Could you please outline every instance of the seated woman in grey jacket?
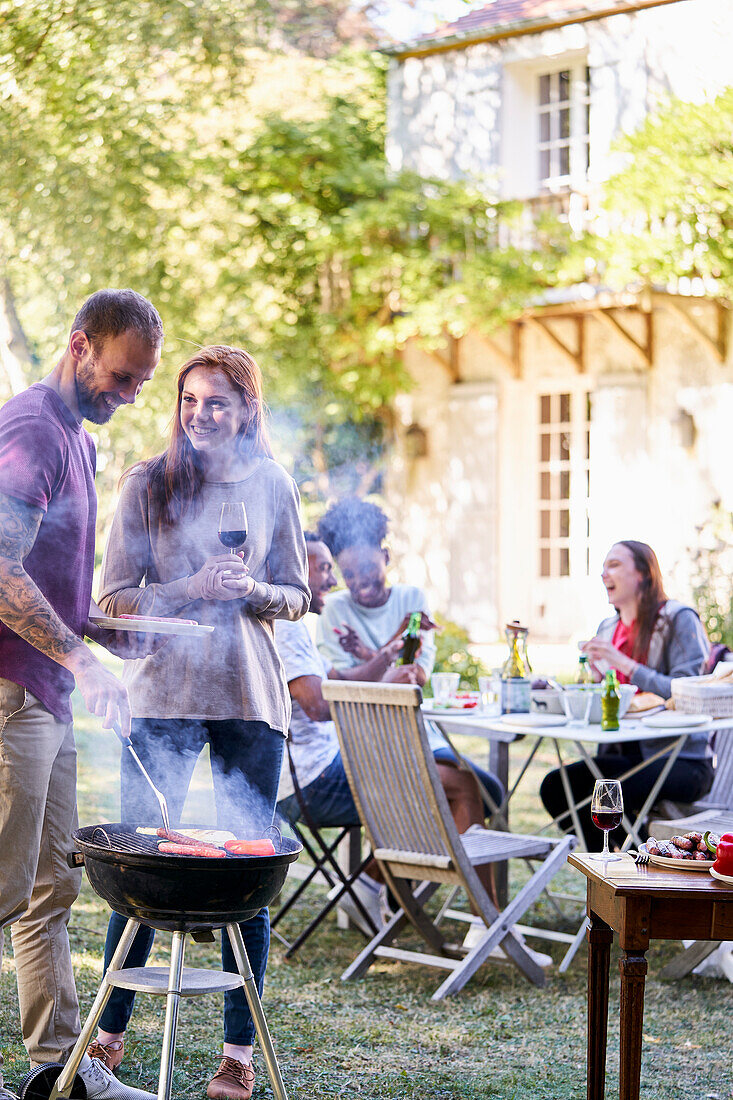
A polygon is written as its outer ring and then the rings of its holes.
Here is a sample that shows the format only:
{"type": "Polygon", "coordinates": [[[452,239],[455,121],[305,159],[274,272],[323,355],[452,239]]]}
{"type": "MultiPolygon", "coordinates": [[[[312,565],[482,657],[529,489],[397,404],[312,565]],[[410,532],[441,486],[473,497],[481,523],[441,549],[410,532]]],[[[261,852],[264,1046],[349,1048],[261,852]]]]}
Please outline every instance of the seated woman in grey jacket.
{"type": "MultiPolygon", "coordinates": [[[[615,613],[601,623],[594,638],[582,645],[598,679],[607,668],[616,668],[619,682],[636,684],[640,691],[652,692],[666,699],[671,696],[671,679],[701,674],[710,647],[698,614],[691,608],[666,597],[657,557],[646,543],[629,540],[613,544],[603,564],[602,579],[615,613]]],[[[658,797],[692,803],[710,789],[713,774],[712,757],[706,732],[690,735],[661,787],[658,797]]],[[[672,740],[662,738],[604,747],[595,759],[604,778],[615,778],[660,752],[672,740]]],[[[667,760],[664,755],[646,765],[623,783],[625,808],[636,816],[667,760]]],[[[540,791],[543,804],[553,818],[560,816],[560,825],[566,832],[573,829],[559,769],[545,776],[540,791]]],[[[595,779],[584,761],[580,761],[565,768],[576,803],[591,795],[595,779]]],[[[586,850],[601,850],[601,833],[592,825],[588,805],[579,812],[586,850]]],[[[624,839],[620,829],[618,839],[624,839]]]]}

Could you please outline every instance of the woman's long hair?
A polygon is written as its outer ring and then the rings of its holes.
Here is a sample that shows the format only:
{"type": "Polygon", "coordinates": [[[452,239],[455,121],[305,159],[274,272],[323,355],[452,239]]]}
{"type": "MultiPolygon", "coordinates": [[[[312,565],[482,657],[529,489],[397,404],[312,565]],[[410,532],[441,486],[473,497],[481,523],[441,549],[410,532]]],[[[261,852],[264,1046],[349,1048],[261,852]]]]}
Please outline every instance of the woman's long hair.
{"type": "Polygon", "coordinates": [[[632,653],[633,659],[641,663],[646,661],[652,634],[661,608],[667,600],[660,568],[656,555],[648,544],[632,540],[624,540],[619,543],[631,552],[636,570],[641,574],[641,580],[637,596],[637,612],[636,617],[637,629],[632,653]]]}
{"type": "Polygon", "coordinates": [[[241,398],[246,414],[237,437],[237,445],[242,455],[273,457],[265,422],[266,410],[263,399],[261,371],[254,359],[243,349],[220,345],[203,347],[183,365],[179,372],[177,382],[177,400],[168,448],[164,453],[143,464],[148,476],[149,489],[165,525],[172,526],[195,504],[204,484],[204,467],[200,457],[189,441],[181,425],[182,396],[188,374],[195,368],[223,372],[241,398]]]}

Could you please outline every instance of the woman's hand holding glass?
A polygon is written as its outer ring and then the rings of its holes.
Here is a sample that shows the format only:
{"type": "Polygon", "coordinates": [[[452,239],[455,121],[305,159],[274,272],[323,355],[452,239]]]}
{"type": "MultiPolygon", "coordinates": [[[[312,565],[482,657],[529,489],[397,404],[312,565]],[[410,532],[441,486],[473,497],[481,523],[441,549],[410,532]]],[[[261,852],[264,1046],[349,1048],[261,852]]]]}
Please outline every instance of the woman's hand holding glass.
{"type": "Polygon", "coordinates": [[[227,601],[247,597],[253,591],[254,581],[249,574],[249,569],[239,554],[221,554],[208,559],[198,572],[188,578],[187,593],[190,600],[223,600],[227,601]]]}

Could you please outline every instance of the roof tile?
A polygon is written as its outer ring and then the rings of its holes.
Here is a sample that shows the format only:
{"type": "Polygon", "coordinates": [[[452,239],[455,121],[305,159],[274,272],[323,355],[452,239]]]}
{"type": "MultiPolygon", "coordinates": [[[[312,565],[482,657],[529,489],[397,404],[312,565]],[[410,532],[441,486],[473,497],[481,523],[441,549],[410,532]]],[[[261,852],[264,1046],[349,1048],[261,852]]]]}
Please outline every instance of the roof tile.
{"type": "Polygon", "coordinates": [[[477,32],[482,30],[541,18],[545,16],[583,11],[591,13],[595,10],[609,8],[609,0],[492,0],[487,5],[471,12],[455,21],[444,25],[434,32],[421,37],[432,40],[477,32]]]}

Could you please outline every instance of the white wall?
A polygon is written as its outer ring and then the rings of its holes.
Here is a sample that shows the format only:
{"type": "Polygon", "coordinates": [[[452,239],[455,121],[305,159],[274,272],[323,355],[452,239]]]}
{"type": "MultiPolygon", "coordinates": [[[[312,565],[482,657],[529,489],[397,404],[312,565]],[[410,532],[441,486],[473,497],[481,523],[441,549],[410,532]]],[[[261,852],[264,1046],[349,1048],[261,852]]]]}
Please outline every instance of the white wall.
{"type": "MultiPolygon", "coordinates": [[[[733,356],[722,366],[681,319],[655,299],[656,366],[649,370],[627,342],[596,321],[587,320],[588,374],[581,376],[541,332],[528,330],[524,337],[524,377],[518,381],[476,333],[465,338],[459,352],[463,382],[452,386],[445,366],[412,343],[404,360],[417,385],[398,402],[402,430],[415,420],[428,432],[428,456],[409,462],[400,442],[389,470],[387,492],[399,577],[427,585],[433,607],[467,626],[476,642],[491,642],[504,622],[517,617],[528,623],[536,640],[565,641],[586,637],[607,609],[599,578],[602,561],[610,545],[622,537],[648,541],[657,552],[672,595],[688,599],[684,584],[689,551],[716,498],[733,511],[733,468],[728,441],[733,415],[733,356]],[[577,392],[592,391],[589,577],[573,555],[571,577],[545,580],[537,575],[537,405],[540,392],[577,392]],[[681,408],[693,416],[698,431],[694,443],[682,437],[678,418],[681,408]]],[[[713,305],[703,300],[685,305],[699,311],[698,323],[712,327],[713,305]]],[[[622,322],[640,338],[642,322],[625,313],[622,322]]],[[[571,343],[571,323],[556,321],[556,331],[571,343]]],[[[505,334],[494,337],[508,347],[505,334]]]]}
{"type": "Polygon", "coordinates": [[[608,155],[614,137],[631,131],[670,94],[693,100],[712,96],[732,81],[731,62],[733,55],[733,4],[716,0],[683,0],[673,4],[492,43],[479,43],[459,50],[391,62],[388,84],[388,159],[393,166],[443,178],[473,177],[499,181],[504,194],[522,198],[532,193],[534,166],[531,151],[536,144],[536,116],[530,88],[531,75],[546,63],[586,56],[591,69],[591,184],[605,179],[619,164],[608,155]]]}

